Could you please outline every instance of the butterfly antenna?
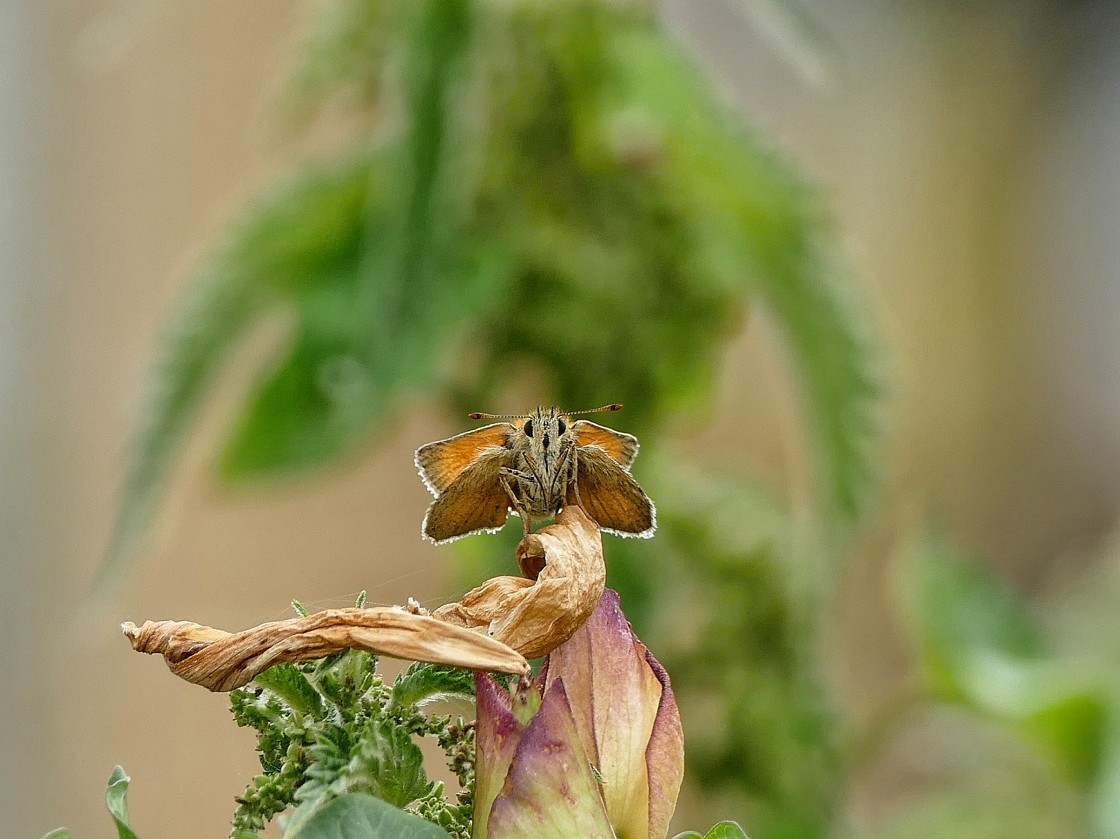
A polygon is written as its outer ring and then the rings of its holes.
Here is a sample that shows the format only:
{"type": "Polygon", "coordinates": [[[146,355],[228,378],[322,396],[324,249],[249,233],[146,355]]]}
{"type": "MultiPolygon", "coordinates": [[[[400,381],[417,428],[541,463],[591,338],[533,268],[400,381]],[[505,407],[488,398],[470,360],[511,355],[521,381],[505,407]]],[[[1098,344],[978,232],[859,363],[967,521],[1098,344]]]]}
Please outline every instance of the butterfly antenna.
{"type": "Polygon", "coordinates": [[[472,412],[467,415],[469,419],[519,419],[526,418],[530,415],[525,414],[509,415],[501,415],[484,412],[472,412]]]}
{"type": "Polygon", "coordinates": [[[612,403],[596,408],[570,412],[566,412],[567,416],[604,412],[611,412],[621,410],[624,406],[619,403],[612,403]]]}

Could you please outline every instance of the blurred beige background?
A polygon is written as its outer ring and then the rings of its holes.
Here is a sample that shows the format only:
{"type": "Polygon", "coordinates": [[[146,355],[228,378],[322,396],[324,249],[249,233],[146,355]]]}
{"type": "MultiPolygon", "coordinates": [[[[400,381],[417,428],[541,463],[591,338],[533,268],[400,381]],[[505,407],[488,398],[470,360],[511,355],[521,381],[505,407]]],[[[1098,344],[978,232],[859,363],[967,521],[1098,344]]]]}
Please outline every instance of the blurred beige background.
{"type": "MultiPolygon", "coordinates": [[[[313,607],[347,604],[364,587],[374,602],[453,600],[440,550],[417,538],[427,494],[413,473],[412,449],[463,424],[423,401],[358,461],[328,474],[249,494],[221,490],[208,475],[208,455],[232,415],[232,402],[276,332],[266,325],[246,349],[245,370],[223,382],[134,570],[105,603],[81,602],[109,538],[130,428],[153,343],[191,265],[245,200],[310,152],[282,141],[271,100],[315,3],[10,0],[0,6],[0,665],[3,669],[0,804],[6,835],[34,837],[65,823],[80,837],[110,833],[101,794],[111,766],[122,762],[133,777],[132,820],[140,836],[226,836],[234,798],[257,768],[250,734],[232,727],[225,699],[173,680],[159,661],[132,654],[116,627],[122,619],[178,618],[234,629],[285,614],[291,596],[313,607]]],[[[810,3],[841,59],[831,86],[813,86],[745,22],[735,1],[673,0],[665,12],[682,37],[702,53],[731,100],[826,189],[851,269],[890,350],[887,483],[858,560],[846,571],[830,665],[844,706],[858,716],[893,678],[901,651],[890,624],[883,579],[893,541],[929,512],[1028,593],[1077,567],[1081,554],[1114,528],[1120,491],[1120,280],[1116,223],[1120,200],[1120,64],[1115,11],[1106,3],[898,3],[855,0],[810,3]]],[[[796,496],[806,490],[796,404],[766,322],[754,318],[729,356],[710,427],[695,430],[695,449],[766,474],[796,496]]]]}

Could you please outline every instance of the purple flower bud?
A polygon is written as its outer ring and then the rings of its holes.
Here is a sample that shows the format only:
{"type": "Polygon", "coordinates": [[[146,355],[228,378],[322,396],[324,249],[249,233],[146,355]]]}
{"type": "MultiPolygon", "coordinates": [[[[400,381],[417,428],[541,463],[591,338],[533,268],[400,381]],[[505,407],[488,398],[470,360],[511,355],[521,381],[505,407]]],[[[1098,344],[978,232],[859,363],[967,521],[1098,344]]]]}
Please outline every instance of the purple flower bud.
{"type": "Polygon", "coordinates": [[[524,726],[516,720],[509,695],[486,676],[478,676],[478,751],[474,839],[514,839],[518,837],[623,837],[627,839],[665,839],[683,775],[683,735],[678,711],[665,670],[634,635],[620,608],[617,593],[609,590],[604,593],[593,615],[566,643],[552,652],[545,661],[539,682],[543,695],[539,712],[524,726]]]}

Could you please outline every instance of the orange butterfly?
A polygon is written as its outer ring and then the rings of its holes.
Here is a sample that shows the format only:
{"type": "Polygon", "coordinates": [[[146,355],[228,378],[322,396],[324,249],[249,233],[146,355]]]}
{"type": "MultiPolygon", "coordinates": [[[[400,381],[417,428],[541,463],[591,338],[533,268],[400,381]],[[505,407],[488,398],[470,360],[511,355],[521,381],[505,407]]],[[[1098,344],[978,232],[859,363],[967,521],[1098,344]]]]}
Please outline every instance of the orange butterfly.
{"type": "Polygon", "coordinates": [[[424,537],[438,544],[478,532],[495,532],[505,524],[510,509],[522,517],[527,534],[532,520],[553,517],[564,505],[576,503],[604,530],[623,536],[651,537],[656,529],[655,507],[628,471],[639,449],[637,438],[584,420],[570,421],[573,415],[622,409],[615,404],[588,411],[565,413],[555,407],[539,407],[530,415],[510,416],[473,413],[470,418],[506,419],[515,421],[495,423],[419,447],[414,458],[423,482],[436,498],[426,514],[422,528],[424,537]]]}

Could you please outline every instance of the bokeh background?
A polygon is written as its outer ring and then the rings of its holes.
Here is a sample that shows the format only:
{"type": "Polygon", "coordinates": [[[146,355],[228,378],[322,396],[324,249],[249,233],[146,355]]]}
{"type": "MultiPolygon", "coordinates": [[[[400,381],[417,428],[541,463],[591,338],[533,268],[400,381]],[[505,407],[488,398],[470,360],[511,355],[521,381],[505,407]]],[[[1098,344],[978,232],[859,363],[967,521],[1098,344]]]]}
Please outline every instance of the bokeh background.
{"type": "MultiPolygon", "coordinates": [[[[710,395],[689,401],[672,420],[631,426],[659,429],[698,465],[730,467],[750,478],[751,504],[766,504],[817,579],[811,640],[788,681],[829,706],[827,733],[795,732],[788,757],[731,759],[725,751],[783,748],[782,719],[765,717],[739,727],[712,703],[755,701],[751,669],[735,685],[687,690],[719,666],[720,645],[697,643],[691,654],[715,658],[674,669],[702,785],[685,788],[678,829],[736,817],[755,836],[1120,836],[1120,721],[1116,717],[1120,476],[1120,237],[1120,12],[1109,2],[808,2],[809,27],[779,3],[670,0],[658,12],[669,33],[695,55],[722,99],[820,193],[836,242],[835,269],[875,350],[881,432],[871,446],[877,481],[859,519],[835,526],[821,509],[797,371],[765,307],[749,307],[720,345],[710,395]],[[805,766],[797,749],[813,756],[815,782],[766,777],[767,767],[805,766]]],[[[160,338],[196,267],[247,203],[271,184],[335,149],[354,129],[353,117],[329,111],[294,139],[279,92],[325,2],[11,2],[0,5],[0,690],[2,701],[0,800],[6,835],[34,837],[63,824],[82,837],[108,834],[101,790],[114,763],[131,772],[133,824],[142,836],[225,836],[235,796],[257,769],[250,733],[233,728],[225,700],[170,678],[159,661],[134,655],[116,630],[121,619],[178,618],[233,629],[285,615],[292,596],[313,608],[348,604],[364,588],[372,602],[449,602],[466,588],[482,547],[454,554],[417,538],[428,497],[411,466],[416,445],[465,429],[457,402],[409,389],[371,440],[329,470],[233,489],[216,479],[212,463],[251,385],[289,325],[281,315],[261,320],[213,385],[131,564],[94,598],[88,596],[112,542],[138,412],[160,338]]],[[[556,397],[531,364],[492,388],[500,412],[556,397]]],[[[686,661],[690,650],[656,628],[682,620],[635,603],[647,641],[686,661]]]]}

